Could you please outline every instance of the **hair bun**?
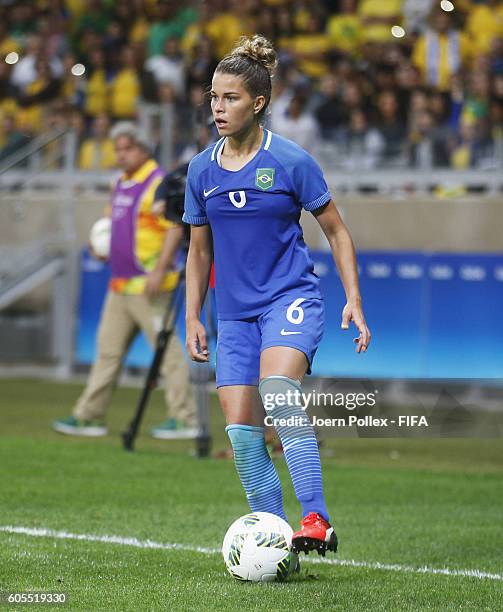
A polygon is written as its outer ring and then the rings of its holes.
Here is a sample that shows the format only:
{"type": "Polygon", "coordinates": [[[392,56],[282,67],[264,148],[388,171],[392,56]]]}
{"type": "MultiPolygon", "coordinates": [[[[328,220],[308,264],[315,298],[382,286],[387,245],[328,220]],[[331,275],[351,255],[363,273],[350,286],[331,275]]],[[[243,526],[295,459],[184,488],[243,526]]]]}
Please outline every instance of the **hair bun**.
{"type": "Polygon", "coordinates": [[[272,77],[278,62],[276,52],[271,42],[263,36],[259,35],[254,35],[250,37],[244,36],[240,38],[236,46],[231,52],[231,56],[245,56],[263,65],[267,70],[270,76],[272,77]]]}

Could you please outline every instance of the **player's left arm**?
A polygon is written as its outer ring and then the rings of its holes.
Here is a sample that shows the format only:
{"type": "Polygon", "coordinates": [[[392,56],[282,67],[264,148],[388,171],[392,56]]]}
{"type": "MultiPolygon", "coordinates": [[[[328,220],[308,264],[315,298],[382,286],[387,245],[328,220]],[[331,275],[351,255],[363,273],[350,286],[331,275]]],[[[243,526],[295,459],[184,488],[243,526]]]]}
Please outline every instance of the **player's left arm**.
{"type": "Polygon", "coordinates": [[[328,241],[343,284],[347,301],[342,314],[342,329],[348,329],[352,320],[359,331],[359,337],[354,339],[358,353],[367,351],[371,338],[371,334],[365,321],[359,285],[355,249],[350,233],[342,220],[333,200],[331,200],[325,205],[312,211],[328,241]]]}

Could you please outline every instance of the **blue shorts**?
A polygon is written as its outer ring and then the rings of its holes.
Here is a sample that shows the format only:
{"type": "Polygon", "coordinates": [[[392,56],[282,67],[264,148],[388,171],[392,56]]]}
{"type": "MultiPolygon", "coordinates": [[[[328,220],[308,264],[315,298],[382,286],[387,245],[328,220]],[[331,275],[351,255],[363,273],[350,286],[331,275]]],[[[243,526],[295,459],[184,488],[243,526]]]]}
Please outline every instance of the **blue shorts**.
{"type": "Polygon", "coordinates": [[[235,385],[258,385],[260,373],[260,356],[262,351],[272,346],[286,346],[301,350],[306,356],[309,363],[308,373],[323,334],[324,326],[324,304],[321,298],[288,296],[279,299],[270,305],[269,309],[256,317],[242,320],[218,320],[218,336],[216,352],[216,387],[235,385]]]}

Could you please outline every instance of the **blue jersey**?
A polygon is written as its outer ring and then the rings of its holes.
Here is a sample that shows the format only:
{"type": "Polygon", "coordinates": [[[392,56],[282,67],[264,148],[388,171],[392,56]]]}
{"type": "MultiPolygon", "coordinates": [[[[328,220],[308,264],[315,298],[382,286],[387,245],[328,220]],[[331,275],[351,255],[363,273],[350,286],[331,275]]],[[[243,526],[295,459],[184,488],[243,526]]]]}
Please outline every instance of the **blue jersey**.
{"type": "Polygon", "coordinates": [[[321,298],[318,279],[299,224],[301,209],[312,211],[326,204],[331,197],[320,167],[308,153],[296,144],[265,129],[261,149],[240,171],[229,171],[220,166],[220,154],[225,142],[224,138],[194,157],[189,166],[183,220],[193,225],[210,224],[213,239],[218,319],[235,320],[258,316],[276,299],[289,295],[321,298]]]}

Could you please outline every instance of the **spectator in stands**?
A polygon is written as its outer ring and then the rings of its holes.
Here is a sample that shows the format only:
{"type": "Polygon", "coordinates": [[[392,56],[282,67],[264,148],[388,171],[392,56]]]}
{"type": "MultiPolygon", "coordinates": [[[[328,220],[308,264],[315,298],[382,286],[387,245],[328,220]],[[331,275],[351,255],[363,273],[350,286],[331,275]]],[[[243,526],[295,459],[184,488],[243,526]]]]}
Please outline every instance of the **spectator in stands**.
{"type": "Polygon", "coordinates": [[[17,109],[17,102],[15,98],[15,90],[11,83],[11,75],[12,69],[10,65],[3,61],[0,61],[0,121],[4,114],[16,115],[17,109]]]}
{"type": "Polygon", "coordinates": [[[436,127],[436,138],[445,142],[452,136],[452,128],[450,123],[452,112],[452,104],[450,94],[437,91],[432,91],[429,96],[429,102],[428,107],[433,116],[436,127]]]}
{"type": "Polygon", "coordinates": [[[327,25],[327,33],[332,47],[339,51],[351,56],[358,56],[363,34],[363,29],[360,17],[357,12],[357,0],[341,0],[340,5],[340,12],[334,14],[329,17],[327,25]]]}
{"type": "Polygon", "coordinates": [[[308,151],[314,151],[319,140],[318,125],[314,116],[307,108],[308,99],[305,93],[297,93],[292,98],[284,115],[277,118],[273,126],[274,131],[283,136],[295,142],[308,151]]]}
{"type": "Polygon", "coordinates": [[[250,15],[251,21],[250,27],[252,31],[262,33],[260,34],[271,40],[275,40],[277,36],[276,16],[273,7],[262,5],[258,10],[254,11],[252,15],[250,15]]]}
{"type": "Polygon", "coordinates": [[[358,14],[361,19],[363,39],[369,43],[376,43],[380,44],[392,41],[391,28],[392,26],[401,22],[401,8],[402,0],[360,0],[358,7],[358,14]]]}
{"type": "Polygon", "coordinates": [[[366,170],[370,170],[376,168],[380,163],[382,155],[385,145],[384,140],[378,130],[369,126],[368,119],[362,109],[353,109],[350,115],[349,126],[341,131],[339,138],[341,145],[340,153],[343,167],[351,171],[366,170]]]}
{"type": "Polygon", "coordinates": [[[102,39],[102,48],[111,65],[116,65],[122,49],[128,42],[127,34],[126,33],[121,22],[111,19],[108,24],[107,29],[102,39]]]}
{"type": "Polygon", "coordinates": [[[161,55],[163,52],[166,39],[173,37],[182,38],[190,24],[197,20],[197,11],[191,6],[181,4],[175,0],[159,0],[157,7],[157,12],[154,20],[149,29],[148,38],[148,56],[161,55]]]}
{"type": "Polygon", "coordinates": [[[66,32],[66,26],[64,18],[61,12],[45,12],[42,18],[37,19],[37,34],[43,38],[44,53],[47,58],[57,57],[62,58],[64,54],[68,52],[70,47],[70,42],[66,32]]]}
{"type": "Polygon", "coordinates": [[[421,72],[423,83],[437,88],[442,91],[448,91],[451,77],[457,73],[462,67],[466,66],[470,57],[470,42],[466,35],[454,27],[451,13],[446,12],[439,7],[434,7],[430,19],[430,27],[420,37],[416,43],[413,52],[413,62],[421,72]]]}
{"type": "Polygon", "coordinates": [[[183,104],[179,110],[178,114],[179,120],[179,124],[183,125],[185,133],[182,141],[184,146],[193,146],[198,139],[199,129],[199,125],[207,125],[211,114],[205,89],[201,84],[195,83],[190,87],[188,99],[188,104],[183,104]]]}
{"type": "Polygon", "coordinates": [[[110,122],[107,115],[102,114],[94,118],[91,128],[91,136],[85,140],[80,147],[78,165],[81,170],[108,170],[116,167],[116,160],[114,144],[112,140],[109,136],[110,122]]]}
{"type": "Polygon", "coordinates": [[[69,52],[62,57],[63,70],[60,93],[61,97],[70,105],[82,108],[85,100],[86,81],[83,75],[75,75],[73,72],[73,68],[77,62],[77,60],[74,54],[69,52]]]}
{"type": "Polygon", "coordinates": [[[490,66],[490,70],[492,74],[503,74],[503,37],[493,40],[488,58],[490,66]]]}
{"type": "Polygon", "coordinates": [[[181,40],[181,48],[186,58],[190,58],[194,57],[195,48],[203,37],[212,39],[212,34],[210,24],[212,19],[215,15],[214,8],[210,4],[209,0],[204,0],[199,3],[197,19],[190,24],[186,29],[181,40]]]}
{"type": "Polygon", "coordinates": [[[491,138],[493,144],[494,163],[501,168],[503,165],[503,99],[493,98],[491,102],[490,112],[491,138]]]}
{"type": "Polygon", "coordinates": [[[491,88],[492,99],[503,103],[503,73],[495,74],[492,81],[491,88]]]}
{"type": "Polygon", "coordinates": [[[280,53],[280,57],[285,61],[289,60],[288,52],[290,41],[295,34],[295,25],[292,11],[290,11],[288,6],[284,5],[280,5],[277,9],[276,17],[277,37],[277,42],[280,53]]]}
{"type": "Polygon", "coordinates": [[[140,81],[138,77],[136,58],[134,49],[132,45],[127,45],[122,50],[119,70],[109,84],[109,91],[110,95],[109,102],[110,114],[115,119],[129,119],[136,117],[138,99],[140,94],[140,81]]]}
{"type": "Polygon", "coordinates": [[[297,66],[302,73],[313,79],[318,79],[328,72],[328,53],[332,46],[331,40],[324,30],[322,15],[317,12],[310,12],[306,20],[305,28],[290,38],[287,47],[295,60],[297,66]]]}
{"type": "Polygon", "coordinates": [[[428,90],[425,88],[417,88],[411,94],[407,117],[407,129],[409,142],[414,142],[415,135],[417,130],[418,117],[429,110],[429,101],[428,90]]]}
{"type": "Polygon", "coordinates": [[[410,61],[406,60],[398,65],[395,72],[396,82],[396,87],[395,91],[398,99],[400,108],[405,109],[409,107],[412,94],[415,89],[419,87],[420,83],[420,78],[419,71],[414,67],[410,61]]]}
{"type": "Polygon", "coordinates": [[[121,25],[121,30],[129,41],[132,42],[131,37],[131,32],[137,23],[141,13],[145,13],[142,6],[143,2],[136,0],[115,0],[111,9],[112,11],[111,16],[111,20],[121,25]]]}
{"type": "MultiPolygon", "coordinates": [[[[57,420],[52,424],[56,431],[71,435],[102,436],[108,434],[104,419],[117,383],[123,359],[132,341],[141,329],[153,347],[162,317],[172,300],[179,275],[174,269],[175,254],[183,236],[183,229],[154,214],[152,207],[156,190],[164,174],[157,164],[151,157],[149,140],[132,124],[123,122],[116,125],[111,132],[119,165],[123,171],[114,188],[111,205],[112,231],[110,263],[111,279],[98,330],[98,356],[92,368],[85,388],[74,408],[72,416],[57,420]]],[[[166,399],[172,416],[171,420],[163,425],[158,437],[195,436],[195,404],[189,380],[188,368],[177,334],[172,334],[167,349],[163,370],[166,375],[166,399]]]]}
{"type": "Polygon", "coordinates": [[[409,163],[412,167],[424,170],[430,170],[433,166],[444,167],[448,165],[448,158],[444,140],[438,138],[438,132],[436,131],[435,118],[433,114],[430,110],[424,109],[419,111],[415,120],[414,132],[409,133],[408,153],[409,159],[409,163]]]}
{"type": "Polygon", "coordinates": [[[503,37],[503,2],[496,0],[480,0],[476,3],[472,3],[468,16],[465,29],[466,32],[471,39],[471,43],[475,55],[480,55],[489,53],[495,39],[503,37]]]}
{"type": "Polygon", "coordinates": [[[85,10],[80,14],[75,23],[74,31],[74,35],[77,40],[80,37],[84,31],[90,30],[101,36],[104,36],[107,30],[111,17],[109,7],[109,3],[106,3],[101,0],[86,0],[85,6],[85,10]]]}
{"type": "Polygon", "coordinates": [[[339,85],[337,79],[333,73],[329,73],[323,77],[320,83],[320,96],[318,104],[315,111],[315,115],[318,125],[321,137],[328,140],[335,138],[336,132],[342,125],[345,117],[345,112],[342,107],[341,102],[339,85]]]}
{"type": "Polygon", "coordinates": [[[342,101],[343,123],[348,124],[350,115],[353,110],[362,109],[366,115],[370,110],[371,105],[369,101],[362,91],[362,87],[356,79],[354,80],[346,80],[343,86],[342,93],[342,101]]]}
{"type": "Polygon", "coordinates": [[[106,66],[105,61],[105,54],[101,48],[97,48],[92,51],[89,56],[90,63],[89,66],[89,75],[85,84],[85,93],[84,108],[85,114],[89,117],[94,117],[108,112],[108,84],[111,78],[111,75],[106,66]]]}
{"type": "Polygon", "coordinates": [[[491,91],[491,82],[489,74],[480,70],[475,69],[469,73],[468,86],[463,107],[462,114],[463,118],[467,117],[469,118],[482,119],[488,116],[491,91]]]}
{"type": "Polygon", "coordinates": [[[130,45],[134,51],[136,66],[136,71],[140,86],[140,91],[141,101],[155,104],[159,102],[158,89],[158,84],[153,73],[146,67],[146,47],[144,42],[132,42],[130,45]]]}
{"type": "Polygon", "coordinates": [[[210,86],[213,73],[218,63],[214,51],[212,40],[207,36],[201,36],[198,42],[193,48],[191,53],[187,56],[186,79],[187,88],[194,84],[198,84],[202,86],[206,89],[210,86]]]}
{"type": "Polygon", "coordinates": [[[385,144],[383,152],[383,159],[389,162],[394,162],[398,161],[403,152],[406,133],[406,126],[399,114],[399,108],[396,94],[391,90],[385,90],[378,95],[377,102],[377,128],[383,139],[385,144]]]}
{"type": "Polygon", "coordinates": [[[1,58],[5,57],[8,53],[13,52],[20,53],[22,48],[19,42],[9,34],[7,23],[4,21],[0,20],[0,56],[1,58]]]}
{"type": "Polygon", "coordinates": [[[145,64],[146,69],[153,74],[158,85],[168,83],[172,85],[177,95],[182,96],[185,81],[184,66],[184,60],[180,50],[180,43],[178,38],[174,37],[170,37],[166,39],[163,53],[159,55],[155,55],[148,58],[145,64]]]}
{"type": "Polygon", "coordinates": [[[461,122],[459,136],[451,143],[450,164],[452,168],[460,170],[479,167],[487,155],[486,143],[483,143],[479,137],[478,122],[475,118],[467,116],[461,122]]]}
{"type": "MultiPolygon", "coordinates": [[[[12,84],[22,92],[32,83],[37,79],[37,61],[45,55],[44,42],[41,36],[37,34],[31,34],[28,39],[25,52],[22,58],[15,64],[12,75],[12,84]]],[[[61,77],[63,71],[63,67],[61,61],[58,57],[54,56],[49,59],[49,64],[53,75],[57,78],[61,77]]]]}
{"type": "Polygon", "coordinates": [[[243,4],[241,0],[227,0],[229,1],[220,3],[220,10],[215,11],[207,27],[207,33],[211,38],[214,45],[217,58],[221,59],[230,52],[233,47],[240,36],[250,33],[251,23],[248,21],[246,13],[243,9],[243,4]]]}
{"type": "Polygon", "coordinates": [[[4,161],[28,144],[31,139],[31,135],[25,130],[20,129],[15,117],[7,114],[3,117],[0,135],[0,162],[4,161]]]}
{"type": "Polygon", "coordinates": [[[53,76],[48,60],[41,56],[37,59],[35,66],[36,76],[34,80],[24,88],[24,90],[18,97],[18,101],[20,108],[19,112],[25,115],[23,122],[27,122],[35,132],[41,131],[43,124],[43,117],[44,105],[58,97],[61,89],[61,80],[53,76]]]}
{"type": "Polygon", "coordinates": [[[426,29],[429,15],[430,15],[434,0],[404,0],[402,4],[403,25],[407,33],[414,34],[422,34],[426,29]]]}
{"type": "Polygon", "coordinates": [[[35,33],[36,19],[36,12],[37,8],[34,2],[12,2],[9,14],[9,31],[11,36],[17,40],[20,44],[25,46],[31,34],[35,33]]]}

